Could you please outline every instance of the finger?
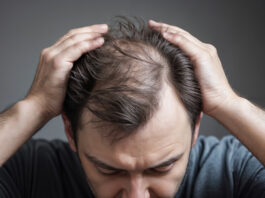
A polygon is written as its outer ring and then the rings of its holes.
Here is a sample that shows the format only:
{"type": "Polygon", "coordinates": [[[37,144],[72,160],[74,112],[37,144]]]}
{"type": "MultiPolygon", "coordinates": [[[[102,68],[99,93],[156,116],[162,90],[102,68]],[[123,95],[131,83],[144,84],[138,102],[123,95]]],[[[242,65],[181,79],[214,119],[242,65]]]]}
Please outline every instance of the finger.
{"type": "Polygon", "coordinates": [[[174,33],[176,34],[169,33],[165,33],[167,32],[163,33],[164,38],[173,44],[177,46],[188,56],[189,56],[192,61],[196,59],[200,56],[202,55],[202,54],[205,50],[206,49],[200,46],[202,45],[198,45],[184,36],[182,33],[174,33]]]}
{"type": "Polygon", "coordinates": [[[68,32],[71,34],[72,34],[84,32],[96,32],[94,31],[103,32],[101,31],[105,32],[108,29],[108,25],[106,24],[97,24],[95,25],[87,26],[73,29],[68,32]]]}
{"type": "Polygon", "coordinates": [[[149,26],[153,29],[158,31],[162,33],[162,32],[166,32],[173,31],[171,32],[181,31],[185,31],[180,28],[175,27],[177,26],[172,26],[164,23],[158,22],[151,20],[149,20],[149,26]]]}
{"type": "Polygon", "coordinates": [[[73,34],[84,33],[95,32],[102,33],[102,34],[107,32],[108,30],[108,25],[106,24],[97,24],[95,25],[82,27],[80,28],[76,28],[71,30],[57,41],[56,43],[60,43],[61,42],[70,36],[75,35],[73,34]]]}
{"type": "Polygon", "coordinates": [[[180,32],[186,35],[186,37],[192,41],[196,42],[198,44],[203,44],[200,40],[195,37],[188,32],[183,29],[176,26],[174,26],[159,22],[156,22],[152,20],[149,20],[149,26],[153,29],[161,33],[162,34],[163,32],[176,33],[180,32]]]}
{"type": "Polygon", "coordinates": [[[79,42],[72,45],[65,49],[59,54],[57,54],[57,57],[60,57],[60,61],[61,60],[64,62],[69,62],[69,65],[72,66],[72,63],[82,56],[82,54],[86,53],[99,47],[104,43],[104,39],[101,37],[97,38],[99,39],[93,40],[88,40],[79,42]]]}
{"type": "Polygon", "coordinates": [[[97,38],[103,35],[97,32],[90,32],[88,33],[81,33],[75,34],[71,36],[70,36],[64,40],[59,43],[56,43],[56,44],[52,46],[52,50],[53,49],[59,52],[60,51],[61,51],[76,43],[86,40],[92,40],[97,38]]]}

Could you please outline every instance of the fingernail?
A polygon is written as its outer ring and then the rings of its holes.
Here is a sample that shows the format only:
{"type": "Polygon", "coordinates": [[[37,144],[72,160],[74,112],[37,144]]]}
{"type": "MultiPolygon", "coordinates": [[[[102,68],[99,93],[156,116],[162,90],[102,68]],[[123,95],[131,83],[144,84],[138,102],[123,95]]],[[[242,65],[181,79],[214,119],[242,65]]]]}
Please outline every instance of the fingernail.
{"type": "Polygon", "coordinates": [[[100,38],[97,38],[96,41],[99,45],[100,44],[104,42],[104,40],[101,36],[100,38]]]}
{"type": "Polygon", "coordinates": [[[108,28],[107,24],[103,24],[99,27],[102,27],[100,28],[104,30],[108,29],[108,28]]]}
{"type": "Polygon", "coordinates": [[[150,23],[154,24],[158,23],[156,21],[152,20],[150,20],[150,23]]]}

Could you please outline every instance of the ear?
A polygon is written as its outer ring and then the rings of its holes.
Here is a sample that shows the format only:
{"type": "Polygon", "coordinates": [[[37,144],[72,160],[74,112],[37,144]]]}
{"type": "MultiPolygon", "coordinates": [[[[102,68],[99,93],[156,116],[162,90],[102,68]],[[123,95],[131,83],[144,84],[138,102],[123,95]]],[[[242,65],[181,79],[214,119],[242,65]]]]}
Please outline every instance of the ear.
{"type": "Polygon", "coordinates": [[[200,123],[203,116],[203,112],[201,112],[196,121],[194,132],[193,137],[192,145],[193,147],[196,143],[199,133],[200,123]]]}
{"type": "Polygon", "coordinates": [[[65,113],[63,111],[62,116],[62,118],[64,123],[65,129],[65,133],[67,137],[69,144],[72,150],[75,152],[77,151],[74,139],[73,132],[71,126],[71,124],[65,113]]]}

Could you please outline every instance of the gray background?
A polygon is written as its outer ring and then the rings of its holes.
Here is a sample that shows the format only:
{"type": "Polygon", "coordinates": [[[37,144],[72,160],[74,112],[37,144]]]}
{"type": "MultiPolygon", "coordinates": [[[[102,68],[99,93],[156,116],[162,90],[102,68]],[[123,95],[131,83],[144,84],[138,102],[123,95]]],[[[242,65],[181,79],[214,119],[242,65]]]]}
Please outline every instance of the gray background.
{"type": "MultiPolygon", "coordinates": [[[[265,80],[264,76],[265,72],[264,58],[265,32],[265,1],[211,1],[194,1],[155,1],[123,0],[117,1],[113,0],[81,1],[46,1],[1,1],[0,6],[0,40],[1,48],[0,58],[1,62],[0,67],[0,110],[2,110],[25,96],[32,82],[37,66],[40,53],[42,49],[51,45],[69,30],[73,28],[90,25],[98,23],[108,23],[112,17],[119,14],[133,16],[142,16],[145,20],[153,19],[182,27],[201,40],[201,41],[215,45],[230,83],[235,90],[243,96],[261,106],[265,107],[265,94],[264,90],[265,80]]],[[[66,139],[62,118],[58,116],[46,124],[34,137],[39,138],[53,139],[55,138],[66,139]]],[[[200,133],[207,135],[214,135],[220,138],[229,132],[213,119],[205,115],[202,121],[200,133]]]]}

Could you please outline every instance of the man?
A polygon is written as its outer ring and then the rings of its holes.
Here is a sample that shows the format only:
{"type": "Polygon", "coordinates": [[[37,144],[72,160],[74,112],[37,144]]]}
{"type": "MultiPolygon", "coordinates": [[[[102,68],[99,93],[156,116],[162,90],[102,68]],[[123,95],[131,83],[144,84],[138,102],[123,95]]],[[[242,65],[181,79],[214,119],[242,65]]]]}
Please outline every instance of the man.
{"type": "Polygon", "coordinates": [[[149,20],[147,27],[139,21],[139,28],[125,18],[118,23],[118,29],[108,28],[106,24],[89,26],[71,30],[52,46],[42,51],[35,79],[27,96],[0,115],[0,197],[119,197],[124,198],[135,197],[139,198],[156,197],[265,197],[265,154],[265,113],[247,100],[237,95],[230,86],[226,78],[215,48],[211,45],[202,42],[181,28],[149,20]],[[69,145],[62,141],[28,140],[39,129],[52,118],[62,114],[69,145]],[[212,137],[207,138],[198,136],[202,111],[216,119],[231,131],[241,142],[231,136],[225,138],[220,141],[212,137]]]}

